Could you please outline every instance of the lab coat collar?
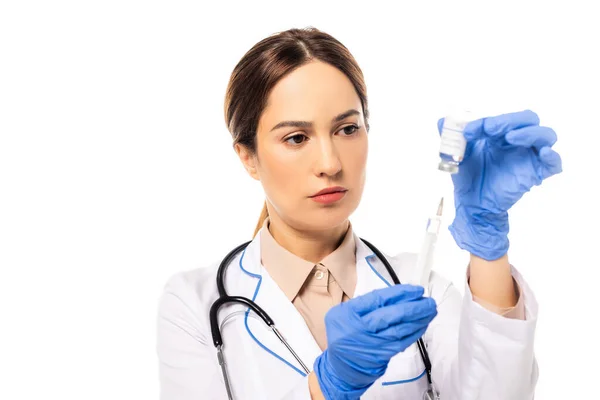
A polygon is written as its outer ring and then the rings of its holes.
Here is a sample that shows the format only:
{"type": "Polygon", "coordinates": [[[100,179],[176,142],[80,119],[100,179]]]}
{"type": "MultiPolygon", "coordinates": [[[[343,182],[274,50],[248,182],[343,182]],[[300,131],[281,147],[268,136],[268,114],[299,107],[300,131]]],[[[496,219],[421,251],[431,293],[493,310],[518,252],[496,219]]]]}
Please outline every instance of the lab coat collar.
{"type": "MultiPolygon", "coordinates": [[[[354,240],[356,251],[357,282],[353,297],[356,297],[378,288],[383,288],[393,284],[391,277],[387,272],[384,265],[353,230],[354,240]]],[[[239,268],[250,278],[257,279],[264,275],[268,276],[268,273],[261,263],[260,247],[260,241],[261,235],[259,231],[247,247],[239,260],[239,268]]]]}

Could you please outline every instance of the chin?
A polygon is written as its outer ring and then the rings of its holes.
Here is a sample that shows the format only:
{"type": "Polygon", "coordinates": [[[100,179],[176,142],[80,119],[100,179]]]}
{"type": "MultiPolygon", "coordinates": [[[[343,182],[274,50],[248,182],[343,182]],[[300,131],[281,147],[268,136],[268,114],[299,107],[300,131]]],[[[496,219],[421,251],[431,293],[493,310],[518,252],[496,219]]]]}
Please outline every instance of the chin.
{"type": "Polygon", "coordinates": [[[331,229],[342,224],[350,217],[359,204],[352,205],[348,203],[346,204],[334,205],[321,207],[314,209],[307,213],[307,217],[304,221],[307,230],[324,230],[331,229]]]}

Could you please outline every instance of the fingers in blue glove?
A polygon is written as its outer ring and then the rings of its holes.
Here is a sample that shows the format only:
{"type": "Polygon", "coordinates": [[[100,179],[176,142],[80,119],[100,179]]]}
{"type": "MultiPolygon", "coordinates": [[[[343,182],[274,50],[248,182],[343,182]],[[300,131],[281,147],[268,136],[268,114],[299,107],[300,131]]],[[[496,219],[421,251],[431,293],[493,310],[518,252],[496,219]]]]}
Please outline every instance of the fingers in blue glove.
{"type": "Polygon", "coordinates": [[[551,147],[557,142],[557,136],[554,130],[548,127],[538,126],[530,126],[510,131],[506,134],[505,138],[508,143],[516,146],[531,147],[538,151],[543,147],[551,147]]]}
{"type": "MultiPolygon", "coordinates": [[[[470,122],[465,126],[464,135],[466,140],[470,141],[506,133],[510,131],[528,126],[532,126],[539,125],[540,120],[537,114],[529,109],[524,111],[502,114],[497,116],[478,119],[470,122]]],[[[440,118],[437,124],[439,133],[441,134],[444,122],[444,118],[440,118]]]]}
{"type": "Polygon", "coordinates": [[[421,298],[409,301],[405,301],[376,309],[365,315],[362,318],[368,330],[373,333],[378,333],[396,325],[401,324],[408,326],[415,325],[410,331],[421,327],[423,323],[428,324],[437,314],[437,307],[435,301],[429,297],[421,297],[421,298]]]}
{"type": "Polygon", "coordinates": [[[407,335],[402,338],[402,342],[404,343],[405,349],[407,348],[414,343],[420,338],[424,335],[427,329],[427,325],[425,325],[420,328],[420,329],[413,331],[407,335]]]}
{"type": "Polygon", "coordinates": [[[549,147],[542,147],[539,152],[539,157],[542,167],[542,171],[538,172],[542,180],[559,173],[562,172],[562,161],[560,155],[549,147]]]}
{"type": "MultiPolygon", "coordinates": [[[[403,351],[407,347],[415,341],[407,341],[406,339],[411,337],[415,332],[423,330],[423,334],[438,312],[435,313],[428,315],[416,320],[407,322],[401,322],[395,325],[390,326],[387,328],[376,333],[377,336],[383,339],[387,339],[393,342],[403,342],[401,343],[396,343],[396,345],[400,345],[399,351],[403,351]]],[[[416,337],[422,336],[422,334],[416,337]]]]}
{"type": "Polygon", "coordinates": [[[538,126],[540,121],[537,114],[529,109],[524,111],[502,114],[497,116],[485,118],[470,122],[465,128],[464,136],[467,141],[475,140],[488,137],[502,136],[511,131],[529,126],[538,126]]]}
{"type": "Polygon", "coordinates": [[[428,327],[429,321],[424,321],[424,323],[413,322],[396,325],[378,333],[377,335],[379,338],[386,339],[380,345],[382,349],[391,350],[396,353],[404,351],[424,335],[428,327]]]}
{"type": "Polygon", "coordinates": [[[562,172],[562,161],[560,155],[550,148],[557,142],[557,136],[554,130],[548,127],[538,126],[530,126],[511,131],[506,134],[505,138],[508,143],[513,145],[533,148],[540,161],[540,164],[537,171],[540,181],[558,173],[562,172]]]}
{"type": "Polygon", "coordinates": [[[347,303],[360,317],[378,308],[383,307],[405,301],[408,301],[420,298],[424,292],[424,288],[421,286],[406,284],[400,284],[381,289],[377,289],[353,299],[347,303]]]}

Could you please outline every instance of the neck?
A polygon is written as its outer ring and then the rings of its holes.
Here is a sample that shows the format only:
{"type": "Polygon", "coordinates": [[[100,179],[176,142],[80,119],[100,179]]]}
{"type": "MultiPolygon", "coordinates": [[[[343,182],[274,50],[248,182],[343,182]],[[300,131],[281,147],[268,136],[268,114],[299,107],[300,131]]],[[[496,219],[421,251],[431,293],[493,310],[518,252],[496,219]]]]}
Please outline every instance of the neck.
{"type": "Polygon", "coordinates": [[[299,230],[294,228],[285,222],[275,214],[270,213],[269,218],[269,231],[273,237],[282,247],[301,258],[316,264],[336,249],[341,243],[349,227],[349,221],[345,220],[342,224],[338,225],[326,230],[317,230],[313,231],[299,230]]]}

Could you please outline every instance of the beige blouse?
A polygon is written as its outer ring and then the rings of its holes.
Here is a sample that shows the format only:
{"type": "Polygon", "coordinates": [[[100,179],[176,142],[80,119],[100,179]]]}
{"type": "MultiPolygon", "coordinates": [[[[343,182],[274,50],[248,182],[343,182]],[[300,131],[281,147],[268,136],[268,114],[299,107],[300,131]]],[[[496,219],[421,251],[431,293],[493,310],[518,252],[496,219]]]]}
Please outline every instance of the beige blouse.
{"type": "Polygon", "coordinates": [[[268,229],[269,217],[264,222],[260,240],[261,246],[261,260],[264,267],[302,316],[320,348],[324,350],[327,346],[324,318],[327,311],[332,307],[352,297],[356,283],[356,262],[354,237],[350,224],[341,245],[317,264],[307,261],[291,253],[276,242],[268,229]]]}
{"type": "MultiPolygon", "coordinates": [[[[261,259],[263,266],[302,316],[320,348],[324,350],[327,346],[324,318],[327,311],[332,307],[342,302],[352,298],[356,284],[356,246],[351,223],[340,245],[336,249],[317,264],[307,261],[295,255],[284,248],[274,239],[269,230],[269,217],[263,223],[260,240],[261,248],[261,259]]],[[[521,295],[515,307],[500,309],[477,298],[473,299],[484,307],[509,318],[524,319],[524,303],[521,295]]],[[[515,282],[517,293],[521,293],[518,286],[515,282]]]]}

